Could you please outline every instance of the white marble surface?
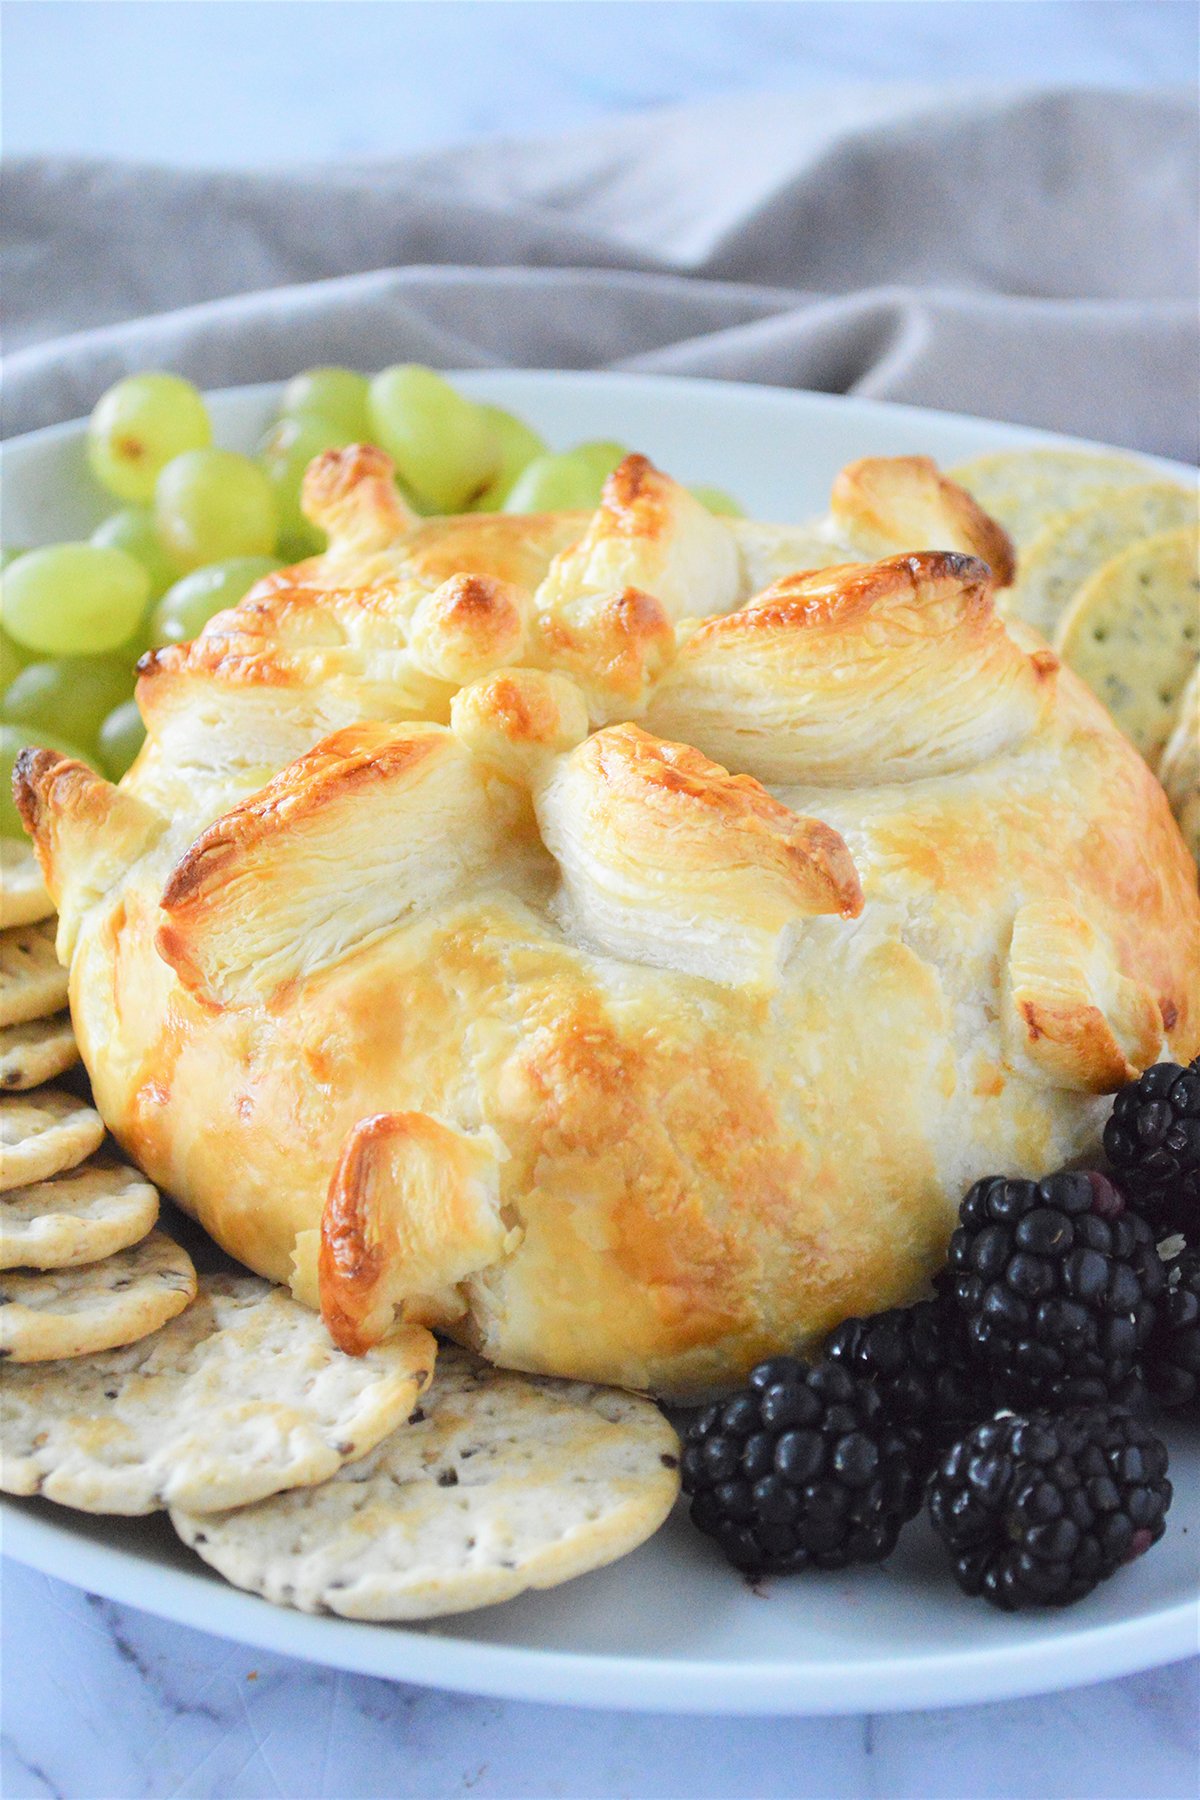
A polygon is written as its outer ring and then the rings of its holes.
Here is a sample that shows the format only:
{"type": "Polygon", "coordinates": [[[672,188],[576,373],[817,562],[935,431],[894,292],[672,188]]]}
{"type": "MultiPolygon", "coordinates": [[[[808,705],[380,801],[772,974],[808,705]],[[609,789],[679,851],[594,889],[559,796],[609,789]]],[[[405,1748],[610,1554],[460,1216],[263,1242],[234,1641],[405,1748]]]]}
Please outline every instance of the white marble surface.
{"type": "MultiPolygon", "coordinates": [[[[1196,1661],[1056,1697],[945,1712],[823,1720],[738,1721],[595,1713],[462,1698],[333,1673],[233,1645],[91,1597],[7,1562],[3,1563],[0,1793],[8,1800],[213,1796],[555,1796],[916,1796],[1166,1800],[1198,1793],[1200,1666],[1196,1661]]],[[[818,5],[65,5],[25,2],[4,7],[4,151],[63,151],[202,165],[297,161],[414,151],[488,133],[564,130],[617,112],[762,86],[806,90],[841,81],[1079,80],[1126,84],[1187,80],[1195,69],[1195,11],[1189,0],[1052,4],[818,5]]]]}
{"type": "Polygon", "coordinates": [[[1197,74],[1196,9],[1190,0],[854,0],[850,3],[596,3],[586,0],[536,4],[446,0],[439,4],[188,4],[60,4],[53,0],[8,0],[4,7],[4,145],[7,152],[68,151],[195,165],[266,164],[416,151],[497,132],[525,134],[571,129],[612,114],[758,88],[811,91],[837,83],[1090,82],[1123,85],[1188,82],[1197,74]]]}
{"type": "Polygon", "coordinates": [[[1010,1800],[1100,1800],[1107,1796],[1192,1800],[1197,1788],[1197,1665],[1193,1662],[1055,1697],[953,1711],[816,1720],[702,1720],[662,1715],[625,1715],[477,1700],[325,1671],[172,1626],[6,1563],[4,1567],[4,1728],[0,1788],[6,1800],[38,1800],[47,1795],[124,1800],[183,1795],[215,1800],[467,1796],[480,1800],[569,1796],[591,1800],[800,1796],[834,1800],[964,1800],[967,1795],[1010,1800]]]}

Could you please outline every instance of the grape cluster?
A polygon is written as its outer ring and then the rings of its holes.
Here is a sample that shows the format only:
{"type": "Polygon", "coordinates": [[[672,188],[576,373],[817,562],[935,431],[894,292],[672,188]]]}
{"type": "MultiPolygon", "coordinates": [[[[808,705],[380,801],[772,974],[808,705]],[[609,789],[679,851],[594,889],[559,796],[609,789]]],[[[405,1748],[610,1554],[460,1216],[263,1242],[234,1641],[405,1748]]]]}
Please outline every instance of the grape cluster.
{"type": "MultiPolygon", "coordinates": [[[[101,487],[121,504],[87,541],[5,553],[0,568],[0,835],[22,834],[11,798],[12,765],[24,747],[39,744],[93,762],[115,781],[130,767],[145,735],[133,692],[135,664],[146,649],[191,641],[216,612],[234,606],[265,573],[321,552],[326,538],[301,512],[304,470],[323,451],[358,442],[378,444],[393,458],[399,487],[418,512],[585,510],[597,506],[605,479],[627,453],[620,443],[595,440],[555,454],[529,425],[501,408],[472,401],[430,368],[396,364],[371,378],[342,367],[303,370],[285,388],[279,417],[262,437],[252,458],[215,446],[205,399],[189,381],[168,372],[145,372],[120,380],[104,394],[91,415],[87,441],[88,464],[101,487]]],[[[737,504],[715,489],[695,489],[696,496],[714,512],[738,513],[737,504]]]]}

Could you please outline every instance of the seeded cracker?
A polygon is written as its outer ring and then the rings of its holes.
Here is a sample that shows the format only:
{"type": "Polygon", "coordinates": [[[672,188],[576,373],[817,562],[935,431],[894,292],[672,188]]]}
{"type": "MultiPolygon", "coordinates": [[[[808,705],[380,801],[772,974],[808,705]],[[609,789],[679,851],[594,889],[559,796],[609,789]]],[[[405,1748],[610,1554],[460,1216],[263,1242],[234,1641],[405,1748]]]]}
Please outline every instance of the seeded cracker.
{"type": "Polygon", "coordinates": [[[51,1366],[8,1368],[0,1385],[0,1485],[13,1494],[36,1494],[90,1512],[144,1514],[171,1503],[201,1511],[243,1505],[285,1488],[325,1481],[346,1461],[362,1456],[407,1419],[433,1369],[437,1346],[430,1333],[416,1326],[358,1359],[335,1350],[318,1315],[294,1302],[286,1291],[250,1275],[203,1275],[194,1304],[153,1335],[127,1347],[51,1366]]]}
{"type": "Polygon", "coordinates": [[[1188,683],[1170,736],[1159,764],[1157,772],[1192,855],[1200,862],[1200,663],[1188,683]]]}
{"type": "Polygon", "coordinates": [[[0,1095],[0,1192],[37,1182],[76,1166],[98,1148],[105,1134],[100,1114],[68,1092],[48,1086],[27,1095],[0,1095]]]}
{"type": "Polygon", "coordinates": [[[0,1270],[20,1267],[45,1270],[99,1261],[142,1240],[156,1224],[159,1208],[157,1190],[136,1170],[102,1154],[77,1168],[31,1185],[12,1189],[0,1195],[0,1270]]]}
{"type": "MultiPolygon", "coordinates": [[[[196,1273],[185,1250],[157,1230],[135,1245],[95,1263],[45,1272],[10,1272],[0,1275],[0,1354],[18,1363],[37,1363],[81,1356],[134,1342],[155,1331],[187,1306],[196,1292],[196,1273]]],[[[5,1406],[13,1372],[4,1371],[5,1406]]],[[[98,1422],[103,1430],[103,1408],[98,1422]]]]}
{"type": "Polygon", "coordinates": [[[1154,470],[1136,458],[1082,451],[1046,449],[1042,450],[1001,452],[975,459],[949,471],[950,478],[968,489],[981,507],[1004,526],[1020,549],[1024,549],[1051,520],[1092,503],[1121,488],[1144,484],[1153,479],[1154,470]]]}
{"type": "Polygon", "coordinates": [[[1113,492],[1100,501],[1050,522],[1035,538],[1021,561],[1017,585],[1002,599],[1003,610],[1021,618],[1052,639],[1059,620],[1084,582],[1110,559],[1145,537],[1196,524],[1197,496],[1174,484],[1162,481],[1113,492]]]}
{"type": "Polygon", "coordinates": [[[33,923],[53,916],[54,904],[45,888],[40,868],[30,845],[19,839],[0,837],[0,929],[33,923]]]}
{"type": "Polygon", "coordinates": [[[0,933],[0,1026],[25,1022],[58,1013],[66,1006],[68,994],[68,972],[59,965],[54,946],[55,930],[53,923],[15,926],[0,933]]]}
{"type": "Polygon", "coordinates": [[[1170,736],[1186,685],[1200,655],[1200,577],[1197,565],[1198,534],[1194,529],[1161,534],[1134,545],[1106,564],[1086,582],[1062,621],[1054,645],[1068,665],[1090,686],[1146,759],[1154,766],[1170,736]]]}
{"type": "Polygon", "coordinates": [[[24,1091],[50,1081],[69,1070],[79,1059],[78,1047],[69,1013],[63,1012],[50,1017],[0,1027],[0,1091],[24,1091]]]}
{"type": "Polygon", "coordinates": [[[235,1584],[306,1611],[329,1610],[352,1618],[382,1620],[419,1619],[496,1604],[530,1588],[547,1588],[613,1561],[651,1536],[669,1513],[678,1489],[678,1439],[654,1404],[619,1391],[578,1383],[531,1378],[500,1371],[449,1345],[441,1350],[435,1383],[410,1424],[319,1488],[279,1496],[256,1506],[205,1517],[177,1508],[170,1515],[183,1540],[235,1584]]]}

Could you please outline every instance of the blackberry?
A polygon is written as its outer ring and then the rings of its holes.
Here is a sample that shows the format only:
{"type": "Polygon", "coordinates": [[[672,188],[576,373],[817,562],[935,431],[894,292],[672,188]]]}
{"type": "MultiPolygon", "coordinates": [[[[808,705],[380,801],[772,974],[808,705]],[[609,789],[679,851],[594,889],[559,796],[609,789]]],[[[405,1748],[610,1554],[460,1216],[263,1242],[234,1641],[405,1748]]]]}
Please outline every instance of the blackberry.
{"type": "Polygon", "coordinates": [[[991,1177],[975,1182],[960,1206],[960,1222],[949,1246],[950,1285],[965,1323],[970,1353],[988,1374],[997,1405],[1061,1407],[1119,1401],[1135,1405],[1142,1393],[1137,1367],[1167,1278],[1148,1223],[1126,1207],[1123,1197],[1105,1176],[1091,1171],[1057,1173],[1038,1182],[991,1177]]]}
{"type": "Polygon", "coordinates": [[[949,1295],[864,1317],[846,1319],[825,1344],[825,1355],[874,1385],[893,1424],[914,1428],[927,1445],[930,1461],[992,1409],[971,1366],[962,1321],[949,1295]]]}
{"type": "Polygon", "coordinates": [[[827,1569],[883,1560],[893,1548],[901,1526],[919,1510],[923,1488],[916,1446],[910,1434],[889,1424],[875,1388],[828,1360],[811,1366],[786,1356],[763,1362],[750,1373],[747,1386],[725,1402],[708,1407],[693,1420],[685,1436],[681,1467],[684,1490],[692,1496],[691,1517],[698,1528],[716,1540],[731,1564],[747,1573],[792,1572],[812,1566],[827,1569]]]}
{"type": "Polygon", "coordinates": [[[1160,1238],[1178,1230],[1192,1245],[1200,1244],[1200,1060],[1199,1056],[1186,1068],[1171,1062],[1155,1064],[1117,1094],[1104,1134],[1104,1148],[1117,1180],[1160,1238]]]}
{"type": "Polygon", "coordinates": [[[1122,1565],[1148,1550],[1163,1534],[1172,1494],[1166,1448],[1147,1426],[1120,1408],[1095,1408],[1060,1414],[1002,1415],[974,1429],[946,1455],[930,1486],[929,1509],[934,1529],[950,1551],[955,1578],[966,1593],[981,1596],[1003,1610],[1074,1604],[1122,1565]]]}
{"type": "Polygon", "coordinates": [[[1166,1408],[1195,1407],[1200,1403],[1200,1249],[1186,1249],[1167,1266],[1167,1287],[1159,1306],[1159,1318],[1147,1344],[1145,1356],[1145,1381],[1158,1402],[1166,1408]]]}

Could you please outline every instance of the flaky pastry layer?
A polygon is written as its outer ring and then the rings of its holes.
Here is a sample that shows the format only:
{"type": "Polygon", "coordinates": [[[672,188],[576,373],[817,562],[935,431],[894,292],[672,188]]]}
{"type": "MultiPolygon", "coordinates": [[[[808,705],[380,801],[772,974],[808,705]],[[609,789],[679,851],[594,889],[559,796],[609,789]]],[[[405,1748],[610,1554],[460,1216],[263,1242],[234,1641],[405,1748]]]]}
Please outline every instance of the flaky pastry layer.
{"type": "Polygon", "coordinates": [[[690,1396],[730,1381],[766,1352],[805,1346],[846,1315],[906,1301],[941,1259],[962,1188],[979,1173],[1046,1171],[1094,1147],[1107,1092],[1147,1062],[1200,1049],[1200,906],[1193,869],[1156,780],[1095,701],[1034,635],[998,619],[993,594],[1014,572],[1005,534],[923,458],[871,459],[842,472],[829,518],[803,530],[715,518],[642,457],[626,459],[594,516],[413,518],[379,452],[359,447],[318,458],[305,482],[308,511],[331,535],[326,554],[269,578],[193,643],[146,659],[139,687],[148,743],[119,790],[50,751],[23,758],[18,795],[60,915],[76,1028],[103,1118],[133,1157],[241,1260],[322,1308],[339,1344],[359,1350],[407,1320],[439,1326],[508,1366],[690,1396]]]}

